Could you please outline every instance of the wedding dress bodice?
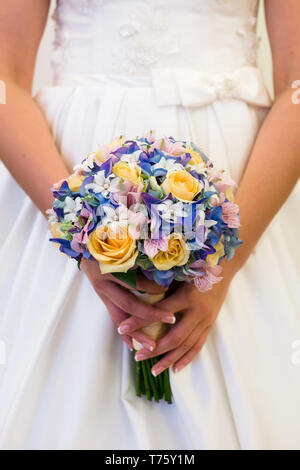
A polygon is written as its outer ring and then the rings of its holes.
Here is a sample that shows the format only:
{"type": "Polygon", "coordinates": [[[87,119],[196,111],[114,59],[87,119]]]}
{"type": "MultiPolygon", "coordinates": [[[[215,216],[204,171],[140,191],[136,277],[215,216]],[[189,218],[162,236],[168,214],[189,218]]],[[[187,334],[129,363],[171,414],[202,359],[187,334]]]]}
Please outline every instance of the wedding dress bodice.
{"type": "Polygon", "coordinates": [[[156,91],[157,104],[165,104],[202,105],[215,99],[232,98],[240,98],[262,106],[270,104],[263,82],[261,73],[256,67],[256,23],[258,0],[58,0],[54,18],[56,22],[56,32],[53,56],[56,84],[67,83],[65,76],[100,75],[115,77],[119,80],[123,78],[151,79],[156,91]]]}

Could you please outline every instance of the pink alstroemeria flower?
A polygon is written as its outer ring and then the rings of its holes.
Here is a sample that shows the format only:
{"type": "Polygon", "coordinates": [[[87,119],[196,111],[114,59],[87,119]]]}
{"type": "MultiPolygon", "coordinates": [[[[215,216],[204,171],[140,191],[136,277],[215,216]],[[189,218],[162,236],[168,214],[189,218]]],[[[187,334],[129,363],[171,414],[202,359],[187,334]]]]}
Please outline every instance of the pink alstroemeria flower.
{"type": "Polygon", "coordinates": [[[161,150],[164,152],[169,155],[175,156],[179,156],[187,151],[181,142],[175,142],[175,143],[169,140],[168,138],[164,137],[165,138],[161,138],[154,141],[149,150],[149,152],[151,152],[155,149],[161,150]]]}
{"type": "Polygon", "coordinates": [[[222,204],[222,218],[225,223],[231,228],[237,228],[240,226],[239,207],[237,204],[230,202],[226,202],[222,204]]]}
{"type": "Polygon", "coordinates": [[[229,189],[236,186],[236,184],[233,180],[222,173],[221,172],[216,175],[214,175],[214,178],[220,178],[221,180],[214,183],[215,187],[217,188],[218,192],[222,192],[224,193],[229,189]]]}
{"type": "Polygon", "coordinates": [[[218,265],[214,267],[207,265],[204,260],[197,260],[196,262],[192,263],[190,267],[188,272],[196,276],[194,279],[194,283],[196,287],[199,291],[203,293],[211,289],[212,289],[213,285],[221,281],[223,278],[218,276],[222,271],[222,266],[218,265]],[[198,275],[202,273],[205,272],[205,275],[198,275]]]}
{"type": "Polygon", "coordinates": [[[164,150],[167,154],[175,156],[178,156],[187,151],[181,142],[176,142],[174,143],[167,139],[166,138],[164,145],[164,150]]]}
{"type": "Polygon", "coordinates": [[[93,220],[93,218],[92,214],[89,210],[84,207],[81,211],[80,216],[82,220],[85,224],[82,228],[82,225],[77,221],[74,225],[75,227],[80,228],[81,228],[81,231],[74,234],[73,238],[71,242],[71,248],[75,251],[79,253],[83,253],[86,249],[86,245],[88,241],[88,233],[87,233],[90,225],[93,220]]]}
{"type": "Polygon", "coordinates": [[[150,144],[155,142],[156,138],[155,135],[155,131],[151,131],[143,133],[141,137],[147,139],[150,144]]]}
{"type": "Polygon", "coordinates": [[[133,212],[129,210],[128,213],[128,231],[130,235],[132,238],[137,240],[141,238],[141,234],[142,230],[146,230],[147,224],[147,219],[145,215],[141,212],[133,212]]]}
{"type": "Polygon", "coordinates": [[[141,202],[141,194],[143,190],[143,185],[142,183],[138,186],[134,184],[128,180],[123,180],[120,178],[115,180],[114,184],[115,186],[115,191],[113,195],[113,198],[116,203],[121,204],[127,207],[131,207],[133,205],[141,202]]]}
{"type": "Polygon", "coordinates": [[[166,237],[161,238],[163,239],[146,239],[144,242],[144,249],[145,253],[150,259],[154,257],[159,251],[167,251],[168,249],[168,238],[166,237]]]}

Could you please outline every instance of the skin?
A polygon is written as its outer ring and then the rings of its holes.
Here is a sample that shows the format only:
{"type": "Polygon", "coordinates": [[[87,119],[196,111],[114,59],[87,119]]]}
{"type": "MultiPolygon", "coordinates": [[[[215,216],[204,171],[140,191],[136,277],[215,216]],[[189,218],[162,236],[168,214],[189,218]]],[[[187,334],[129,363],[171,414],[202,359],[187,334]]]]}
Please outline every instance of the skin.
{"type": "MultiPolygon", "coordinates": [[[[203,294],[190,285],[183,284],[155,307],[143,304],[124,286],[109,275],[100,275],[97,262],[84,260],[81,267],[88,277],[96,292],[106,305],[114,323],[121,333],[121,337],[131,349],[133,336],[145,346],[135,357],[139,360],[165,353],[165,357],[151,371],[156,375],[171,366],[178,372],[194,359],[201,349],[226,297],[232,279],[245,263],[264,231],[292,191],[300,175],[300,133],[296,131],[300,126],[300,106],[292,103],[291,83],[300,77],[300,0],[266,0],[266,14],[274,65],[275,101],[259,132],[236,196],[236,201],[240,207],[241,222],[240,237],[244,242],[230,262],[224,264],[223,275],[224,279],[210,291],[203,294]],[[156,321],[172,322],[175,314],[178,320],[168,333],[156,343],[140,332],[140,328],[156,321]]],[[[47,16],[49,5],[49,0],[11,0],[0,5],[0,79],[6,82],[8,104],[0,106],[0,154],[5,165],[43,214],[50,207],[53,200],[49,189],[53,183],[69,175],[71,171],[65,163],[56,148],[44,117],[30,96],[35,58],[47,16]]],[[[137,288],[153,293],[160,293],[162,288],[140,276],[137,288]]]]}

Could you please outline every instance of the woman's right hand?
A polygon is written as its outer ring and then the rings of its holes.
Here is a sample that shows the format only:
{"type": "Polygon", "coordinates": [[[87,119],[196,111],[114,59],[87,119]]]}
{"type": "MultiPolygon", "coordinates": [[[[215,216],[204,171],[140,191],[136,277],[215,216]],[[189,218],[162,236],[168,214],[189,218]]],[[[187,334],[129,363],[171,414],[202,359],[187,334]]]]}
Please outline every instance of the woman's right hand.
{"type": "MultiPolygon", "coordinates": [[[[132,316],[138,317],[145,320],[151,324],[159,321],[170,324],[174,324],[174,316],[172,313],[141,302],[134,294],[130,292],[131,288],[110,274],[101,275],[98,262],[83,258],[80,265],[92,284],[96,292],[106,306],[113,322],[117,329],[124,320],[132,316]]],[[[132,337],[150,351],[153,351],[156,347],[156,343],[141,331],[135,331],[129,336],[125,334],[120,335],[122,339],[132,351],[132,337]]],[[[137,276],[137,289],[152,294],[159,294],[167,291],[167,289],[161,286],[141,275],[137,276]]]]}

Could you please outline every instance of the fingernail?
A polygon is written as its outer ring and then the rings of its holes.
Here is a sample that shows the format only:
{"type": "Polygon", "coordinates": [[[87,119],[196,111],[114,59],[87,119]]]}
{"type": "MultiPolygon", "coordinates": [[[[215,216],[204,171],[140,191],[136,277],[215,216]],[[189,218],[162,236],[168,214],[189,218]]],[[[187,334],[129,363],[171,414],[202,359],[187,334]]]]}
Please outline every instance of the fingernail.
{"type": "Polygon", "coordinates": [[[128,332],[129,332],[130,328],[130,326],[128,325],[122,325],[124,326],[119,326],[117,331],[118,331],[119,334],[122,335],[128,332]]]}
{"type": "Polygon", "coordinates": [[[152,352],[154,349],[155,348],[151,345],[146,343],[143,343],[143,347],[148,350],[152,352]]]}
{"type": "Polygon", "coordinates": [[[164,316],[162,319],[162,320],[164,323],[173,324],[176,322],[176,319],[174,315],[167,315],[169,316],[164,316]]]}
{"type": "Polygon", "coordinates": [[[136,361],[140,361],[146,359],[146,355],[142,353],[136,353],[135,358],[136,361]]]}
{"type": "Polygon", "coordinates": [[[162,367],[157,367],[153,369],[152,368],[152,372],[151,370],[153,376],[155,377],[164,371],[164,368],[162,367]]]}

